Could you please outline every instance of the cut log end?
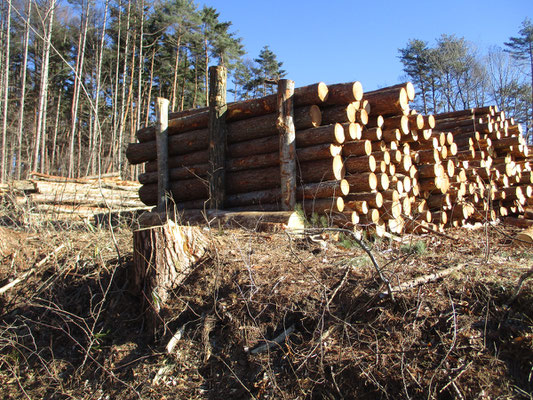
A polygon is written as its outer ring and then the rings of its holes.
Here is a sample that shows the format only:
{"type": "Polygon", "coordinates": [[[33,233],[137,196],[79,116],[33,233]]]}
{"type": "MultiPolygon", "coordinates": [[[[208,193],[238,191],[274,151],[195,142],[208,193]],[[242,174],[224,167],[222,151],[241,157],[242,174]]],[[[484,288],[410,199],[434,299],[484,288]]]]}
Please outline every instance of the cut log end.
{"type": "Polygon", "coordinates": [[[358,81],[357,81],[353,83],[353,88],[352,88],[354,100],[359,101],[363,99],[363,95],[364,93],[362,84],[358,81]]]}

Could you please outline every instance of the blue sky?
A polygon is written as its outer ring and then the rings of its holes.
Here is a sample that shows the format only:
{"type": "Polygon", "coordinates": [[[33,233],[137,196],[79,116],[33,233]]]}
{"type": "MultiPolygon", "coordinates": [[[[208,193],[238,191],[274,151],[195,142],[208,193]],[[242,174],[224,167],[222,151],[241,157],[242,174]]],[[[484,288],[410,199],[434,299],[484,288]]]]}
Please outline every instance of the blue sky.
{"type": "Polygon", "coordinates": [[[294,80],[297,87],[321,81],[329,84],[359,80],[366,91],[401,82],[403,73],[397,49],[405,46],[408,40],[414,38],[427,41],[431,44],[442,34],[454,34],[471,42],[483,53],[491,45],[502,45],[511,36],[516,36],[523,20],[527,17],[533,20],[533,0],[483,1],[454,0],[417,2],[368,0],[364,1],[332,0],[283,1],[279,0],[262,1],[250,0],[210,0],[197,2],[200,6],[205,5],[218,9],[221,21],[231,21],[235,32],[242,37],[248,56],[254,59],[264,45],[268,45],[277,55],[287,73],[287,78],[294,80]]]}

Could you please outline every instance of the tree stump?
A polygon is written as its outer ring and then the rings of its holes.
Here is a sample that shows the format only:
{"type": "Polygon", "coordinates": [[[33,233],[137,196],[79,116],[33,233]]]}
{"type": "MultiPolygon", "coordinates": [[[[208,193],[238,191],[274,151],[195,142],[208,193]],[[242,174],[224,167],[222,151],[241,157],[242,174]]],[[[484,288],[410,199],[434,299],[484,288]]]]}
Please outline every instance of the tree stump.
{"type": "Polygon", "coordinates": [[[184,282],[200,260],[205,256],[208,245],[208,239],[199,227],[180,225],[168,218],[159,225],[146,227],[133,231],[134,260],[131,281],[131,288],[134,293],[143,297],[143,305],[148,329],[155,332],[161,320],[160,313],[169,299],[169,293],[184,282]]]}

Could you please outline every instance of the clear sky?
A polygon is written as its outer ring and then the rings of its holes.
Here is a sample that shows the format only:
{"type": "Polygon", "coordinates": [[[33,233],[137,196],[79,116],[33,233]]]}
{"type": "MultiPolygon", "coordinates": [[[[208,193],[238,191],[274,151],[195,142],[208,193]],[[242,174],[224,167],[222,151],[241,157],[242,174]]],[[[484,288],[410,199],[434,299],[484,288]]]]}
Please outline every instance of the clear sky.
{"type": "Polygon", "coordinates": [[[364,1],[334,0],[309,0],[305,1],[283,0],[258,1],[254,0],[204,0],[197,4],[215,7],[220,12],[220,21],[232,21],[234,30],[242,39],[249,58],[256,58],[263,46],[268,45],[277,55],[287,73],[287,78],[294,80],[297,87],[321,81],[329,84],[359,80],[367,91],[401,82],[403,78],[402,66],[398,58],[398,49],[404,47],[410,39],[421,39],[432,44],[442,34],[454,34],[471,42],[483,53],[491,45],[501,46],[512,36],[516,36],[525,17],[533,18],[533,0],[486,0],[482,1],[454,0],[417,2],[368,0],[364,1]]]}

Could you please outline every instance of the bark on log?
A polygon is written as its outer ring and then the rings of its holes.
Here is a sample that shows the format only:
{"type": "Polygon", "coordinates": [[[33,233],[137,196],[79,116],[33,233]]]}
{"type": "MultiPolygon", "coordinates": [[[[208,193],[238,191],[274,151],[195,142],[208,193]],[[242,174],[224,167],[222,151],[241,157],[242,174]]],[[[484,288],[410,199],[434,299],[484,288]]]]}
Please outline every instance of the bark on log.
{"type": "Polygon", "coordinates": [[[364,140],[377,141],[382,140],[382,129],[377,127],[373,128],[363,129],[361,138],[364,140]]]}
{"type": "Polygon", "coordinates": [[[377,164],[374,156],[370,155],[369,156],[351,157],[346,158],[344,164],[346,172],[351,174],[359,172],[372,172],[376,171],[377,164]]]}
{"type": "Polygon", "coordinates": [[[351,157],[365,156],[369,156],[372,152],[372,142],[368,140],[355,140],[357,141],[352,141],[344,143],[342,147],[342,155],[346,157],[353,156],[351,157]]]}
{"type": "Polygon", "coordinates": [[[404,87],[391,87],[387,88],[379,89],[375,91],[367,92],[364,95],[364,99],[369,101],[371,109],[371,115],[406,115],[409,110],[409,101],[407,92],[404,87]]]}
{"type": "MultiPolygon", "coordinates": [[[[244,193],[275,188],[280,186],[280,176],[279,167],[274,167],[232,172],[228,172],[226,178],[226,190],[228,194],[244,193]]],[[[332,180],[341,180],[344,176],[344,170],[342,160],[340,156],[327,159],[300,163],[299,171],[298,182],[309,183],[332,180]]],[[[209,197],[208,187],[205,180],[197,179],[186,179],[188,180],[170,181],[170,191],[175,202],[179,202],[191,200],[206,199],[209,197]]],[[[139,197],[144,204],[149,205],[154,205],[155,195],[154,189],[158,184],[150,183],[142,186],[139,190],[139,197]]]]}
{"type": "MultiPolygon", "coordinates": [[[[246,119],[252,117],[274,113],[277,106],[275,94],[260,98],[237,102],[229,103],[226,120],[228,122],[246,119]]],[[[328,96],[328,88],[325,83],[321,82],[301,87],[295,89],[294,107],[299,107],[320,104],[326,100],[328,96]]],[[[169,119],[175,119],[200,113],[207,112],[209,108],[205,107],[203,108],[191,109],[173,113],[169,113],[169,119]]]]}
{"type": "Polygon", "coordinates": [[[363,88],[360,82],[356,81],[355,82],[343,83],[331,85],[328,86],[328,97],[324,104],[331,105],[344,105],[349,104],[353,102],[362,100],[363,96],[363,88]]]}
{"type": "MultiPolygon", "coordinates": [[[[276,114],[269,114],[264,116],[227,124],[227,139],[228,143],[235,143],[248,141],[261,138],[270,137],[277,135],[276,124],[277,117],[276,114]]],[[[208,148],[209,140],[209,134],[208,129],[193,130],[181,133],[177,132],[173,132],[169,124],[169,156],[188,153],[208,148]]],[[[150,140],[139,143],[130,143],[126,150],[126,155],[130,164],[137,164],[148,161],[155,160],[156,156],[156,146],[154,140],[150,140]]],[[[294,110],[294,121],[295,129],[300,130],[305,130],[310,128],[317,127],[321,124],[321,118],[320,109],[316,106],[309,106],[294,110]]]]}
{"type": "MultiPolygon", "coordinates": [[[[306,199],[314,199],[336,197],[348,194],[349,190],[349,185],[345,180],[339,181],[329,181],[305,184],[297,187],[297,201],[301,202],[306,199]]],[[[281,192],[281,188],[275,188],[271,189],[237,194],[227,196],[226,201],[227,207],[232,208],[266,204],[280,204],[281,192]]],[[[176,204],[178,209],[202,209],[205,201],[204,199],[181,202],[176,204]]]]}
{"type": "MultiPolygon", "coordinates": [[[[184,155],[169,159],[169,167],[171,168],[169,172],[170,180],[176,180],[189,179],[195,177],[203,178],[207,176],[209,165],[206,160],[207,156],[205,153],[201,158],[199,153],[190,153],[203,162],[197,163],[188,163],[183,161],[184,155]]],[[[264,154],[255,154],[233,158],[229,158],[226,162],[226,167],[227,171],[232,172],[244,170],[279,166],[279,152],[271,152],[264,154]]],[[[319,144],[319,145],[300,148],[296,151],[297,162],[304,162],[322,159],[330,159],[335,156],[340,154],[341,147],[333,144],[319,144]]],[[[146,172],[139,175],[139,183],[144,184],[157,182],[157,175],[154,171],[153,162],[146,164],[146,172]]],[[[275,138],[273,138],[261,148],[268,150],[275,146],[275,138]]],[[[230,145],[229,155],[241,154],[241,152],[232,151],[230,145]]],[[[246,147],[239,146],[245,153],[246,147]]]]}
{"type": "Polygon", "coordinates": [[[349,175],[345,176],[345,180],[349,183],[350,192],[367,192],[372,191],[377,189],[378,184],[378,180],[376,176],[373,172],[365,172],[354,175],[349,175]]]}
{"type": "Polygon", "coordinates": [[[383,130],[399,129],[403,136],[409,133],[410,129],[409,117],[405,115],[397,116],[388,117],[384,119],[384,123],[382,127],[382,131],[383,130]]]}
{"type": "Polygon", "coordinates": [[[327,107],[321,107],[322,117],[322,124],[347,123],[352,123],[356,121],[357,110],[354,104],[350,103],[351,104],[346,105],[327,107]]]}
{"type": "Polygon", "coordinates": [[[345,206],[351,207],[353,201],[357,202],[364,201],[371,207],[378,208],[382,207],[383,203],[383,197],[380,192],[362,192],[358,193],[351,193],[345,197],[345,206]]]}

